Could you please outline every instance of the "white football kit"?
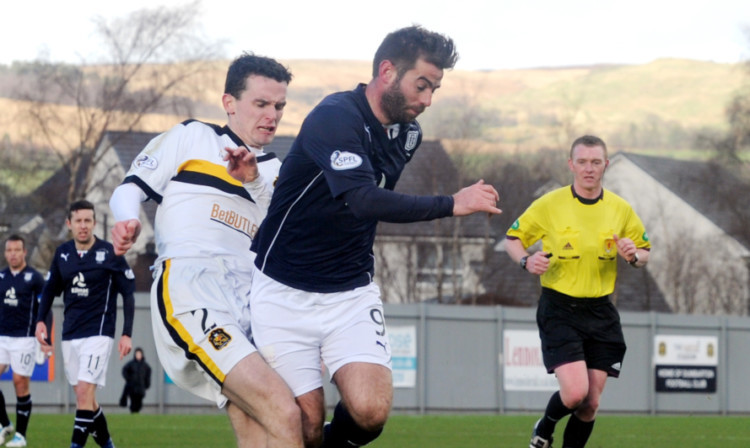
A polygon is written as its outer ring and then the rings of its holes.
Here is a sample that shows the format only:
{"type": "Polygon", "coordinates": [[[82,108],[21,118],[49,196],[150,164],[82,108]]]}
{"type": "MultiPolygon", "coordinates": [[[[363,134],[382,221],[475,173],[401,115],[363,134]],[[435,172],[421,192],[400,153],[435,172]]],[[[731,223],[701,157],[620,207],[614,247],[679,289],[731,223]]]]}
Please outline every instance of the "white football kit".
{"type": "Polygon", "coordinates": [[[226,147],[238,148],[243,142],[227,128],[190,120],[153,139],[135,159],[124,182],[137,184],[146,196],[159,202],[155,222],[155,236],[158,255],[154,283],[151,291],[152,321],[158,356],[167,374],[179,386],[197,395],[216,402],[222,408],[227,400],[220,390],[226,375],[240,360],[256,351],[250,340],[249,295],[254,256],[250,249],[252,239],[265,215],[281,162],[258,149],[248,148],[256,154],[260,175],[256,181],[243,185],[228,174],[223,158],[226,147]]]}

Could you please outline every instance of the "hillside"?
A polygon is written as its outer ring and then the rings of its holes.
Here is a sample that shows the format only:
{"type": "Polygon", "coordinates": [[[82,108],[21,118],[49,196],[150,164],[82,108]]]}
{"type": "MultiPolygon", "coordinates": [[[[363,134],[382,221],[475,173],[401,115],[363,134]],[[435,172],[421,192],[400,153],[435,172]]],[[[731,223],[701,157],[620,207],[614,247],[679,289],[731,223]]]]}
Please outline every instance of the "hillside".
{"type": "MultiPolygon", "coordinates": [[[[447,73],[430,109],[420,118],[428,138],[465,137],[484,142],[473,146],[485,151],[508,150],[533,150],[544,147],[566,146],[572,137],[585,132],[600,134],[616,148],[639,149],[687,149],[695,132],[704,129],[721,129],[725,127],[724,107],[746,78],[742,66],[688,60],[662,59],[644,65],[626,66],[604,66],[486,71],[452,71],[447,73]]],[[[370,79],[371,63],[362,61],[287,60],[282,62],[295,74],[289,89],[289,102],[278,134],[295,135],[308,111],[325,95],[338,90],[349,89],[370,79]]],[[[227,61],[217,62],[201,88],[195,90],[193,98],[199,119],[223,123],[225,118],[220,101],[227,61]]],[[[6,98],[12,95],[0,86],[0,131],[11,142],[30,138],[18,118],[18,101],[6,98]]],[[[187,117],[161,115],[146,117],[141,130],[160,131],[187,117]]]]}

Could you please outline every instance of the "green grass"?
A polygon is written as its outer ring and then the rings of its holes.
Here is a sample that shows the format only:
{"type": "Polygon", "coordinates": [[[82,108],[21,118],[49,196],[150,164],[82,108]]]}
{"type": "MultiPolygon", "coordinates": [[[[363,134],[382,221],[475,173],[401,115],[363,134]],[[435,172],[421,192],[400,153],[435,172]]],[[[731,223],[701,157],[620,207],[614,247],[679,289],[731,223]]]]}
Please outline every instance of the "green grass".
{"type": "MultiPolygon", "coordinates": [[[[587,448],[646,448],[651,447],[670,448],[750,447],[750,417],[690,416],[618,416],[600,415],[587,448]]],[[[527,447],[531,428],[538,416],[523,415],[483,416],[450,415],[428,416],[407,416],[397,415],[391,417],[382,436],[369,446],[373,448],[484,448],[527,447]]],[[[118,448],[180,447],[232,447],[236,445],[227,417],[221,414],[197,415],[112,414],[107,416],[111,433],[118,448]]],[[[27,439],[30,447],[63,447],[69,445],[73,415],[41,414],[33,414],[27,439]]],[[[554,447],[561,447],[563,426],[559,425],[554,447]]],[[[87,446],[97,447],[90,437],[87,446]]]]}

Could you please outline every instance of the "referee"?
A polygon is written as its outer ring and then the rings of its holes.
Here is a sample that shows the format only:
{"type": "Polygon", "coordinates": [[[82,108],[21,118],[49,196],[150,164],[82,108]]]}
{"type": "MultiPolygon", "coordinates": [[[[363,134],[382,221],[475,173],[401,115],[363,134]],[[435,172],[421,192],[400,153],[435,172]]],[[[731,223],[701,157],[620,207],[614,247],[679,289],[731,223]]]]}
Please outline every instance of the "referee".
{"type": "Polygon", "coordinates": [[[602,186],[603,176],[608,163],[606,143],[598,137],[587,135],[575,140],[571,147],[568,165],[574,176],[573,184],[550,192],[533,202],[507,232],[506,249],[510,257],[529,273],[540,276],[542,291],[537,311],[537,322],[541,339],[544,364],[548,372],[556,375],[560,388],[550,399],[543,417],[535,424],[529,448],[550,448],[556,423],[570,413],[563,437],[563,448],[583,448],[592,431],[601,395],[608,377],[618,377],[626,349],[618,312],[609,298],[615,287],[618,254],[636,269],[648,262],[650,244],[642,222],[627,202],[602,186]],[[526,249],[541,239],[543,249],[530,255],[526,249]]]}

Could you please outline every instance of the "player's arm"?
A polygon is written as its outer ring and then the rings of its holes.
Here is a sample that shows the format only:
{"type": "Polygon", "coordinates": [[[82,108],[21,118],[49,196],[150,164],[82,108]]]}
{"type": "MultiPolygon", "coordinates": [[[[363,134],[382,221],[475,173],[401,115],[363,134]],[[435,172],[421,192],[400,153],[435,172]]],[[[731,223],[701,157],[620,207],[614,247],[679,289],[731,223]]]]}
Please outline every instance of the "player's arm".
{"type": "Polygon", "coordinates": [[[454,199],[450,196],[421,196],[404,194],[384,189],[373,185],[359,187],[344,193],[343,198],[352,212],[357,218],[365,220],[379,220],[389,222],[404,223],[428,220],[451,216],[454,208],[454,199]]]}
{"type": "Polygon", "coordinates": [[[133,273],[124,258],[118,257],[118,270],[114,276],[116,291],[118,291],[123,300],[123,325],[122,334],[118,346],[118,351],[122,360],[132,349],[132,339],[131,341],[134,320],[135,304],[134,298],[135,282],[133,273]]]}
{"type": "Polygon", "coordinates": [[[465,188],[452,196],[426,196],[410,195],[399,193],[372,185],[359,187],[344,193],[344,199],[355,216],[361,219],[371,219],[389,222],[404,223],[429,220],[451,216],[462,216],[481,211],[497,214],[501,212],[495,205],[498,198],[497,193],[494,188],[481,182],[465,188]]]}
{"type": "Polygon", "coordinates": [[[48,343],[50,337],[49,332],[50,328],[48,328],[46,321],[47,316],[51,314],[51,309],[54,298],[62,292],[63,288],[63,281],[57,265],[57,261],[59,256],[58,252],[56,251],[50,267],[49,276],[43,287],[36,317],[36,323],[35,336],[41,345],[43,350],[47,351],[52,349],[51,344],[48,343]]]}
{"type": "MultiPolygon", "coordinates": [[[[42,293],[45,283],[43,278],[39,273],[35,273],[34,278],[34,284],[32,290],[32,312],[33,316],[38,316],[42,293]]],[[[51,346],[51,338],[53,315],[50,309],[47,313],[43,320],[47,331],[46,343],[51,346]]]]}
{"type": "Polygon", "coordinates": [[[109,205],[115,220],[115,224],[111,230],[112,240],[116,255],[124,255],[132,246],[136,242],[141,230],[141,224],[139,218],[140,204],[148,199],[146,193],[134,183],[127,182],[117,187],[113,193],[110,199],[109,205]]]}

